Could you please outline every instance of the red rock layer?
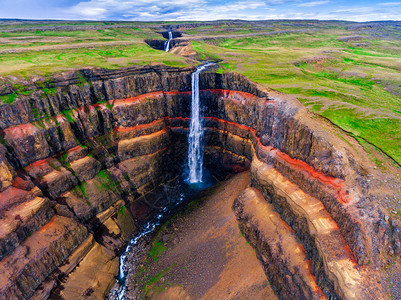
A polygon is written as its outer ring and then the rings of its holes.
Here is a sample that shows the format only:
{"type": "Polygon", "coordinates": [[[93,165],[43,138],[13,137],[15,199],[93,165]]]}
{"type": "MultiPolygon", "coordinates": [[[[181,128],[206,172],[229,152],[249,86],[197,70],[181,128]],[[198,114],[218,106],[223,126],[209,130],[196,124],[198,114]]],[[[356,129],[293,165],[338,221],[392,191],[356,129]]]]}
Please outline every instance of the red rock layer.
{"type": "MultiPolygon", "coordinates": [[[[15,274],[4,281],[5,292],[10,296],[29,297],[49,273],[45,273],[37,280],[25,279],[24,270],[30,269],[36,274],[46,266],[50,272],[62,263],[66,271],[62,274],[52,273],[49,277],[49,285],[38,288],[36,296],[46,297],[53,291],[63,295],[62,287],[57,287],[58,278],[64,278],[72,290],[86,276],[89,267],[73,270],[81,260],[85,266],[93,266],[93,261],[104,253],[110,270],[106,278],[114,277],[116,256],[135,227],[132,216],[146,203],[138,201],[141,197],[159,184],[170,180],[180,173],[186,153],[185,143],[190,101],[190,69],[141,69],[120,71],[89,71],[53,80],[54,93],[46,94],[41,90],[34,90],[30,96],[22,96],[13,104],[0,104],[0,126],[3,139],[0,148],[0,211],[6,218],[8,226],[0,234],[1,263],[15,261],[15,266],[9,263],[3,265],[6,274],[15,274]],[[25,243],[29,243],[51,218],[66,219],[67,224],[73,224],[70,237],[76,244],[72,245],[61,228],[53,244],[45,244],[42,252],[56,258],[62,246],[65,251],[62,258],[36,266],[23,259],[25,243]],[[74,264],[67,264],[69,255],[74,255],[74,264]],[[81,233],[80,228],[90,231],[93,236],[81,233]],[[78,241],[80,236],[85,236],[89,242],[78,241]],[[12,283],[19,288],[11,288],[12,283]]],[[[205,110],[206,142],[205,155],[207,164],[217,164],[239,171],[250,166],[255,158],[272,167],[307,194],[321,202],[337,225],[360,265],[374,260],[373,251],[382,246],[372,243],[371,237],[378,214],[364,195],[365,191],[358,182],[366,170],[355,159],[355,152],[337,137],[320,129],[320,123],[316,123],[296,101],[263,91],[240,75],[204,73],[201,79],[201,95],[205,110]],[[362,219],[362,213],[371,215],[371,220],[362,219]],[[363,200],[364,206],[363,211],[359,208],[363,200]]],[[[254,175],[251,183],[264,191],[258,180],[254,175]]],[[[100,294],[107,292],[108,283],[103,282],[100,294]]],[[[48,226],[58,230],[55,221],[48,226]]]]}

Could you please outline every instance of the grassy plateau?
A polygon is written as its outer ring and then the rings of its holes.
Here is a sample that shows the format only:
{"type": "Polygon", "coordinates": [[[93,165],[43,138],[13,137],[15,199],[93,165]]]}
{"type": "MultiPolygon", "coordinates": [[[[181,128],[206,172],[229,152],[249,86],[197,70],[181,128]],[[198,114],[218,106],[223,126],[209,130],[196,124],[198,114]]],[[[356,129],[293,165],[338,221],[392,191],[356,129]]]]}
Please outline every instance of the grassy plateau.
{"type": "MultiPolygon", "coordinates": [[[[238,72],[259,83],[282,92],[297,95],[299,100],[311,111],[329,120],[353,136],[369,151],[373,147],[391,157],[396,163],[401,164],[401,22],[381,22],[359,23],[336,21],[284,21],[251,22],[241,21],[140,23],[136,22],[68,22],[0,21],[0,82],[15,82],[36,76],[49,76],[53,74],[86,67],[119,68],[128,66],[156,64],[179,67],[199,64],[201,60],[220,61],[220,72],[238,72]],[[150,47],[145,41],[151,39],[165,40],[160,33],[171,28],[182,33],[181,39],[188,40],[192,55],[187,55],[173,50],[167,53],[150,47]]],[[[13,102],[19,94],[25,93],[16,82],[12,94],[0,96],[3,102],[13,102]]],[[[377,159],[376,165],[381,168],[383,164],[377,159]]]]}

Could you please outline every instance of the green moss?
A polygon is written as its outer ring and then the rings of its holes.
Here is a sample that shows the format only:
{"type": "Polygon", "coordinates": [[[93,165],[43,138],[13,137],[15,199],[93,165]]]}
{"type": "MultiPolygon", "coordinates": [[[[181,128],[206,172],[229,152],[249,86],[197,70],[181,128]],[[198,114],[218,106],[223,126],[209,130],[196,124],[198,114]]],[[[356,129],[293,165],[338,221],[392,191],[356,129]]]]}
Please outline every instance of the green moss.
{"type": "Polygon", "coordinates": [[[89,83],[82,73],[81,72],[77,72],[78,81],[77,84],[78,85],[82,88],[86,85],[84,84],[89,84],[89,83]]]}
{"type": "Polygon", "coordinates": [[[13,85],[11,88],[12,93],[6,95],[0,96],[0,101],[10,104],[14,102],[18,97],[18,95],[23,95],[28,96],[32,94],[33,92],[33,90],[29,90],[28,87],[25,86],[19,83],[15,83],[17,84],[13,84],[13,85]]]}
{"type": "Polygon", "coordinates": [[[53,95],[57,94],[57,92],[56,88],[43,88],[42,91],[47,95],[53,95]]]}
{"type": "Polygon", "coordinates": [[[145,286],[145,293],[146,295],[149,293],[150,289],[154,289],[157,293],[161,293],[166,287],[168,284],[165,280],[162,284],[161,279],[161,278],[165,277],[168,272],[171,268],[170,267],[163,270],[157,274],[149,278],[148,281],[145,286]]]}
{"type": "Polygon", "coordinates": [[[148,256],[156,262],[160,255],[166,251],[166,248],[161,240],[161,238],[160,233],[155,239],[152,244],[152,245],[151,249],[148,256]]]}
{"type": "Polygon", "coordinates": [[[123,192],[120,186],[112,176],[109,170],[104,169],[99,172],[96,176],[99,180],[98,179],[99,184],[97,186],[98,189],[102,191],[111,191],[117,195],[121,195],[123,192]]]}
{"type": "Polygon", "coordinates": [[[68,152],[63,153],[62,155],[60,155],[58,159],[61,164],[66,166],[69,167],[70,165],[67,160],[68,156],[68,152]]]}
{"type": "Polygon", "coordinates": [[[27,87],[19,83],[15,83],[17,84],[13,84],[12,88],[11,88],[15,93],[24,95],[28,95],[33,91],[28,90],[27,87]]]}
{"type": "Polygon", "coordinates": [[[73,117],[72,116],[72,111],[70,110],[63,110],[62,113],[70,123],[75,123],[75,121],[73,117]]]}
{"type": "Polygon", "coordinates": [[[121,215],[123,215],[126,209],[126,208],[127,207],[123,206],[119,209],[118,213],[121,215]]]}
{"type": "Polygon", "coordinates": [[[11,104],[17,99],[18,95],[14,93],[11,94],[0,96],[0,101],[4,103],[11,104]]]}
{"type": "Polygon", "coordinates": [[[72,191],[75,195],[81,198],[86,199],[87,199],[88,196],[87,191],[88,190],[86,182],[81,182],[73,188],[72,191]]]}

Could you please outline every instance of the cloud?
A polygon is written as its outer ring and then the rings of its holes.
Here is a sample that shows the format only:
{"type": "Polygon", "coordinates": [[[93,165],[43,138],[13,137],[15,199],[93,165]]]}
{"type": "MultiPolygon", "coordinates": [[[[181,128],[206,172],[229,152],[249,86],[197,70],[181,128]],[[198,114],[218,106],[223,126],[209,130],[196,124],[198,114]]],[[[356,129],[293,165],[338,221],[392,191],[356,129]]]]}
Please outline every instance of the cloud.
{"type": "Polygon", "coordinates": [[[100,19],[115,18],[116,16],[124,19],[124,16],[130,16],[127,18],[139,18],[145,20],[160,20],[163,16],[167,16],[173,12],[185,11],[188,8],[195,10],[205,5],[205,0],[167,0],[163,1],[157,0],[127,0],[123,1],[109,0],[91,0],[86,2],[81,2],[65,10],[66,14],[74,18],[78,19],[82,18],[99,20],[100,19]]]}
{"type": "Polygon", "coordinates": [[[378,5],[385,6],[400,6],[401,4],[401,2],[385,2],[383,3],[378,3],[378,5]]]}
{"type": "Polygon", "coordinates": [[[313,2],[308,2],[302,3],[297,6],[301,7],[311,7],[327,4],[331,2],[329,1],[311,1],[313,2]]]}
{"type": "Polygon", "coordinates": [[[103,15],[106,13],[106,9],[97,7],[92,8],[90,7],[84,7],[80,9],[80,14],[86,17],[90,17],[89,18],[93,17],[98,18],[98,17],[103,15]]]}
{"type": "MultiPolygon", "coordinates": [[[[117,15],[119,19],[130,20],[152,21],[165,20],[204,20],[227,19],[239,19],[237,18],[256,20],[266,16],[260,12],[267,12],[273,10],[265,1],[257,0],[245,2],[246,1],[227,2],[221,1],[213,2],[205,0],[167,0],[163,1],[157,0],[126,0],[121,2],[114,0],[92,0],[85,2],[81,2],[64,11],[70,18],[79,19],[87,19],[102,20],[115,18],[117,15]]],[[[274,4],[287,2],[289,1],[278,1],[272,0],[266,2],[274,4]]]]}
{"type": "Polygon", "coordinates": [[[338,1],[326,0],[201,0],[75,0],[55,0],[51,1],[45,0],[0,0],[0,17],[11,18],[32,18],[88,20],[149,21],[171,21],[192,20],[203,21],[225,19],[239,19],[252,20],[275,19],[332,19],[354,21],[390,20],[401,20],[401,0],[386,0],[389,2],[368,1],[351,4],[346,3],[345,0],[338,1]]]}

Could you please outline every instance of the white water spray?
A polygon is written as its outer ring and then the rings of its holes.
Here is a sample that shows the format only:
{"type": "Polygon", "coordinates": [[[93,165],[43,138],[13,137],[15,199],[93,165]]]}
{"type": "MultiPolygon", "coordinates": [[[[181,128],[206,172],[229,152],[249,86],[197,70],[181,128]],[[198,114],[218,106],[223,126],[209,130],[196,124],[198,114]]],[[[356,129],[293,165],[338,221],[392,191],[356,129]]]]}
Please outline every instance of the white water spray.
{"type": "Polygon", "coordinates": [[[203,65],[197,68],[197,69],[192,75],[192,91],[191,114],[190,131],[188,141],[188,166],[189,172],[188,179],[189,183],[198,183],[202,182],[203,176],[203,149],[202,145],[203,135],[203,124],[202,120],[200,103],[199,86],[199,74],[208,66],[212,65],[214,63],[208,63],[210,64],[203,65]]]}
{"type": "Polygon", "coordinates": [[[170,30],[168,33],[169,39],[168,37],[168,41],[165,42],[164,47],[164,51],[167,52],[170,50],[170,42],[173,38],[172,32],[170,30]]]}

